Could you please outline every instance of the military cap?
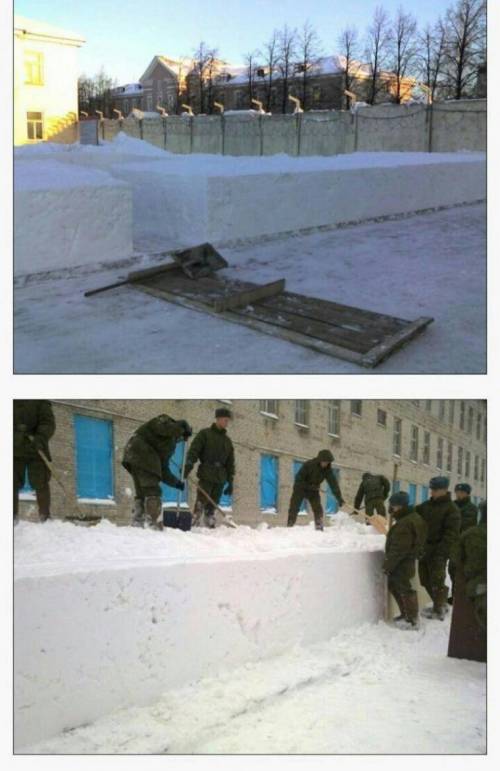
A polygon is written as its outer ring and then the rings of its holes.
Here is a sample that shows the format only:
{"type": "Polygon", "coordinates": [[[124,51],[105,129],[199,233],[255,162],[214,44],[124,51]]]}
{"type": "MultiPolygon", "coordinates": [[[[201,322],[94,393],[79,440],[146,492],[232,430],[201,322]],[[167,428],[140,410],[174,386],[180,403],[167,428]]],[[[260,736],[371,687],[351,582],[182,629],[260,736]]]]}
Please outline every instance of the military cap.
{"type": "Polygon", "coordinates": [[[449,489],[449,478],[442,476],[438,476],[430,479],[429,484],[430,489],[449,489]]]}
{"type": "Polygon", "coordinates": [[[228,408],[222,407],[221,408],[217,408],[215,412],[215,417],[217,418],[224,417],[228,418],[232,418],[232,414],[230,410],[228,408]]]}
{"type": "Polygon", "coordinates": [[[470,495],[472,489],[470,485],[466,483],[458,483],[455,487],[455,492],[461,491],[466,493],[470,495]]]}
{"type": "Polygon", "coordinates": [[[326,462],[330,463],[334,461],[334,457],[330,450],[326,449],[319,451],[317,458],[318,457],[318,461],[326,462]]]}
{"type": "Polygon", "coordinates": [[[403,507],[409,505],[409,496],[407,492],[403,491],[398,492],[394,493],[390,496],[389,501],[390,506],[399,506],[403,507]]]}

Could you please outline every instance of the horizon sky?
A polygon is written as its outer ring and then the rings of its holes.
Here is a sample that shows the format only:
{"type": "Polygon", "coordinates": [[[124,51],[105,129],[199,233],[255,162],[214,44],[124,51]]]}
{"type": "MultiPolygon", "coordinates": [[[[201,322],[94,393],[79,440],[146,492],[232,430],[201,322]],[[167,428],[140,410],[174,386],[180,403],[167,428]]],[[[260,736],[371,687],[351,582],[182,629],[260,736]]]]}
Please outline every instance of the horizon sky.
{"type": "Polygon", "coordinates": [[[65,0],[14,0],[14,13],[58,26],[82,35],[87,40],[79,52],[79,71],[89,76],[95,75],[102,66],[107,74],[121,84],[138,81],[155,55],[160,54],[174,58],[191,55],[201,40],[218,49],[220,57],[233,64],[241,64],[245,53],[261,46],[276,27],[280,28],[286,23],[291,27],[299,27],[308,19],[317,30],[326,55],[336,52],[338,34],[347,25],[356,25],[363,36],[377,4],[382,4],[392,16],[400,4],[416,15],[420,26],[436,20],[451,5],[451,0],[356,0],[340,9],[335,9],[331,0],[314,0],[306,6],[294,0],[283,0],[278,3],[266,0],[241,1],[213,0],[209,3],[198,0],[185,0],[182,4],[171,0],[144,0],[139,6],[132,0],[87,0],[83,3],[69,3],[65,0]]]}

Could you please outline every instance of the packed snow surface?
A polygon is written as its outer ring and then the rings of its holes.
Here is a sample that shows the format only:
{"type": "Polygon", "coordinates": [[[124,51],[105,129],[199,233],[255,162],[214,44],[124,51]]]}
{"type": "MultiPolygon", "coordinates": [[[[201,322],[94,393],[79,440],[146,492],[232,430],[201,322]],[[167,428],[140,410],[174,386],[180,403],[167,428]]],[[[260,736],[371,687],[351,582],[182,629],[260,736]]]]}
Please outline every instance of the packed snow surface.
{"type": "Polygon", "coordinates": [[[348,514],[338,513],[323,532],[316,532],[312,526],[282,527],[270,528],[264,523],[256,528],[241,526],[237,529],[221,526],[214,530],[195,528],[188,533],[168,528],[160,533],[152,530],[117,526],[105,520],[93,527],[79,527],[67,522],[49,521],[42,526],[22,521],[14,530],[15,578],[30,577],[102,569],[120,569],[128,566],[181,564],[191,561],[209,561],[272,558],[294,554],[335,552],[374,551],[383,549],[385,539],[372,528],[354,521],[348,514]]]}
{"type": "Polygon", "coordinates": [[[326,642],[295,647],[283,654],[269,659],[246,664],[165,692],[153,705],[117,710],[91,724],[71,729],[53,738],[19,750],[31,753],[157,753],[161,754],[244,753],[395,753],[478,754],[486,751],[486,667],[482,663],[446,658],[450,622],[425,621],[419,632],[405,632],[380,622],[342,631],[326,642]]]}

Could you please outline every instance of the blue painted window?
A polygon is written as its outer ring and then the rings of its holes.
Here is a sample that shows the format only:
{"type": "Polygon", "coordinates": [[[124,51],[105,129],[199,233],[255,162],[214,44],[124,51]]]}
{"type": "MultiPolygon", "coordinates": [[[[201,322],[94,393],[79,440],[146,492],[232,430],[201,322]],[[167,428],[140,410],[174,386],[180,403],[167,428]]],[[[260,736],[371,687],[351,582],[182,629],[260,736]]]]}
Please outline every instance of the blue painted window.
{"type": "Polygon", "coordinates": [[[417,488],[416,484],[410,483],[408,487],[409,503],[411,505],[415,505],[416,503],[417,488]]]}
{"type": "Polygon", "coordinates": [[[224,493],[222,493],[219,503],[220,506],[223,507],[232,508],[232,495],[228,495],[224,493]]]}
{"type": "Polygon", "coordinates": [[[277,512],[278,502],[278,458],[272,455],[262,454],[260,457],[260,504],[261,510],[266,510],[273,509],[277,512]]]}
{"type": "MultiPolygon", "coordinates": [[[[337,500],[331,491],[330,486],[326,482],[326,504],[325,511],[326,515],[333,515],[337,513],[338,509],[338,504],[337,500]]],[[[340,469],[333,469],[333,472],[338,482],[340,476],[340,469]]]]}
{"type": "Polygon", "coordinates": [[[392,484],[392,493],[396,493],[400,491],[401,487],[401,484],[399,480],[395,480],[392,484]]]}
{"type": "Polygon", "coordinates": [[[27,467],[25,470],[24,484],[20,490],[21,495],[22,494],[34,494],[34,490],[31,485],[29,480],[27,467]]]}
{"type": "MultiPolygon", "coordinates": [[[[297,460],[293,460],[293,472],[294,480],[302,466],[304,462],[297,460]]],[[[307,507],[307,503],[305,499],[303,499],[300,506],[299,514],[307,514],[308,512],[307,507]]]]}
{"type": "Polygon", "coordinates": [[[113,499],[113,429],[111,421],[75,415],[74,420],[76,455],[76,489],[78,498],[106,500],[104,499],[113,499]]]}
{"type": "MultiPolygon", "coordinates": [[[[180,494],[180,503],[187,503],[187,484],[184,491],[179,491],[175,488],[161,482],[162,498],[163,503],[177,503],[178,498],[178,494],[180,494]]],[[[170,459],[168,466],[172,474],[179,478],[181,477],[184,448],[184,441],[176,443],[176,447],[174,452],[170,459]]]]}
{"type": "Polygon", "coordinates": [[[421,484],[420,489],[420,502],[423,502],[429,499],[429,491],[427,486],[421,484]]]}

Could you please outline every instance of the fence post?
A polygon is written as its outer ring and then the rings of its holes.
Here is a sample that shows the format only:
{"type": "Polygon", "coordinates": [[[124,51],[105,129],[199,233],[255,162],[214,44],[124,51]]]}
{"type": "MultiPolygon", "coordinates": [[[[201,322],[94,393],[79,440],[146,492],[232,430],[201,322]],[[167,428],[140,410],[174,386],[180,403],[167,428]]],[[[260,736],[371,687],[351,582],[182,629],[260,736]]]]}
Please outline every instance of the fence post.
{"type": "Polygon", "coordinates": [[[143,119],[139,119],[139,135],[141,140],[143,140],[143,119]]]}
{"type": "Polygon", "coordinates": [[[296,118],[296,124],[297,144],[297,148],[296,152],[297,156],[301,156],[301,145],[302,123],[302,119],[303,113],[297,113],[296,118]]]}
{"type": "Polygon", "coordinates": [[[358,123],[358,111],[356,108],[354,116],[354,152],[357,152],[358,148],[358,130],[359,132],[358,123]]]}
{"type": "Polygon", "coordinates": [[[164,150],[168,149],[167,148],[167,117],[162,116],[163,138],[163,140],[164,150]]]}
{"type": "Polygon", "coordinates": [[[223,112],[222,111],[220,116],[221,122],[221,136],[222,154],[224,157],[225,153],[225,117],[223,112]]]}
{"type": "Polygon", "coordinates": [[[192,114],[189,119],[190,121],[190,154],[194,153],[193,152],[193,143],[194,139],[193,135],[194,131],[194,117],[192,114]]]}
{"type": "Polygon", "coordinates": [[[433,136],[433,103],[431,102],[427,107],[428,129],[428,152],[432,154],[433,136]]]}
{"type": "Polygon", "coordinates": [[[259,113],[258,121],[259,119],[259,142],[260,156],[263,156],[264,147],[263,132],[263,115],[259,113]]]}

